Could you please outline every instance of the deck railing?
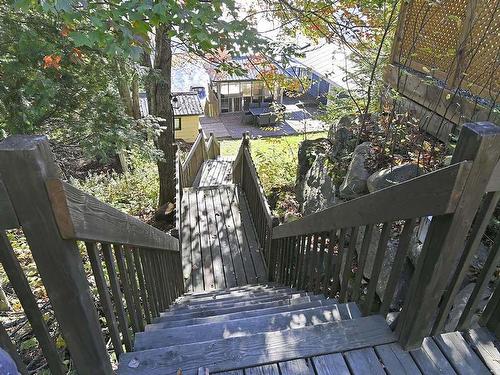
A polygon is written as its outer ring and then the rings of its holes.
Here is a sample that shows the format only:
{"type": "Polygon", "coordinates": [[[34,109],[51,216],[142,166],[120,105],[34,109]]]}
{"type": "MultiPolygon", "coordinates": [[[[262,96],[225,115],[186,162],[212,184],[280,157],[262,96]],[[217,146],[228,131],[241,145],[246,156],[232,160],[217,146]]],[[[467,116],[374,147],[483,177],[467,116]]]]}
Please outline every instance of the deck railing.
{"type": "MultiPolygon", "coordinates": [[[[144,329],[145,322],[149,323],[176,298],[183,293],[182,268],[177,239],[110,206],[62,181],[47,139],[36,136],[12,136],[0,143],[0,261],[19,300],[53,374],[65,374],[60,356],[25,275],[12,248],[5,230],[20,228],[26,239],[70,354],[74,367],[79,374],[112,374],[112,368],[94,299],[100,304],[113,349],[117,356],[124,351],[132,351],[132,334],[144,329]],[[85,248],[97,289],[96,297],[91,292],[84,267],[85,248]]],[[[17,361],[22,372],[27,372],[2,326],[0,338],[17,361]]]]}
{"type": "Polygon", "coordinates": [[[206,137],[201,129],[186,158],[180,167],[181,179],[184,187],[191,187],[193,184],[200,169],[205,161],[209,159],[216,159],[220,154],[220,144],[212,133],[207,142],[206,137]]]}
{"type": "Polygon", "coordinates": [[[233,181],[241,186],[241,188],[245,195],[261,247],[263,249],[265,258],[267,264],[269,262],[270,248],[272,239],[273,221],[273,217],[265,195],[265,193],[259,178],[249,149],[250,143],[248,134],[243,134],[241,145],[233,165],[233,181]]]}
{"type": "MultiPolygon", "coordinates": [[[[487,123],[464,125],[450,166],[394,186],[369,194],[274,228],[269,265],[271,280],[336,297],[342,302],[353,301],[360,303],[364,314],[378,313],[385,316],[389,313],[412,240],[412,236],[419,218],[432,215],[432,220],[397,319],[396,331],[404,348],[417,348],[425,336],[442,332],[452,302],[461,285],[500,196],[500,127],[487,123]],[[389,241],[394,235],[398,239],[392,264],[386,256],[389,241]],[[382,271],[390,271],[388,280],[383,286],[379,279],[382,271]],[[371,270],[367,270],[367,259],[372,256],[371,270]],[[365,288],[362,284],[365,275],[369,280],[365,288]]],[[[490,250],[489,256],[458,324],[458,329],[468,329],[473,314],[477,312],[479,302],[500,260],[500,235],[490,250]]],[[[500,289],[498,284],[482,315],[480,323],[487,326],[498,334],[500,325],[500,289]]]]}

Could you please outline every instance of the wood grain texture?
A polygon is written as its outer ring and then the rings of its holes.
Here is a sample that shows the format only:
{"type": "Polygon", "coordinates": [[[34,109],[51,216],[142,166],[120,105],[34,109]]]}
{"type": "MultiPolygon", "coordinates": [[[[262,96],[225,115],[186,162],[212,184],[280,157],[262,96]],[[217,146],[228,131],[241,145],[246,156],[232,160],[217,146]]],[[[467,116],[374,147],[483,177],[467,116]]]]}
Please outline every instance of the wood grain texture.
{"type": "Polygon", "coordinates": [[[393,343],[374,347],[375,351],[385,368],[385,371],[390,375],[399,375],[403,374],[412,375],[421,375],[421,372],[411,356],[408,352],[403,351],[399,344],[393,343]]]}
{"type": "Polygon", "coordinates": [[[280,375],[279,369],[277,364],[270,364],[268,365],[264,365],[245,369],[245,375],[280,375]]]}
{"type": "Polygon", "coordinates": [[[65,239],[74,239],[92,242],[101,242],[121,244],[140,247],[178,251],[178,240],[171,236],[145,223],[106,204],[59,179],[46,179],[46,186],[61,236],[65,239]]]}
{"type": "Polygon", "coordinates": [[[281,362],[278,364],[281,374],[282,375],[314,375],[314,371],[313,369],[306,359],[296,359],[291,361],[281,362]]]}
{"type": "Polygon", "coordinates": [[[17,228],[19,227],[19,223],[13,206],[7,191],[1,179],[0,182],[0,230],[5,230],[17,228]]]}
{"type": "Polygon", "coordinates": [[[0,143],[0,173],[4,184],[8,192],[29,245],[40,275],[50,300],[66,343],[72,354],[72,361],[77,371],[82,374],[112,374],[112,369],[102,334],[98,316],[90,290],[79,250],[75,241],[68,241],[61,237],[51,204],[47,195],[45,180],[60,178],[60,171],[55,162],[47,137],[16,135],[7,138],[0,143]]]}
{"type": "Polygon", "coordinates": [[[341,320],[343,318],[337,306],[333,302],[331,306],[319,307],[266,315],[238,319],[225,322],[219,322],[179,327],[174,327],[167,329],[153,330],[149,329],[145,332],[136,334],[135,341],[135,350],[143,350],[197,342],[201,341],[209,341],[233,337],[246,336],[258,333],[278,331],[282,330],[293,329],[341,320]]]}
{"type": "Polygon", "coordinates": [[[371,316],[354,320],[348,320],[280,332],[274,332],[259,334],[247,337],[239,337],[223,340],[213,341],[206,345],[190,344],[171,347],[167,349],[155,349],[122,355],[120,362],[119,370],[121,375],[138,374],[146,371],[150,375],[170,373],[181,367],[186,375],[203,366],[208,367],[212,371],[223,371],[236,368],[241,368],[274,362],[281,362],[301,358],[320,355],[343,350],[353,350],[358,348],[394,342],[396,338],[381,316],[371,316]],[[134,369],[127,366],[132,357],[139,361],[139,366],[134,369]]]}
{"type": "Polygon", "coordinates": [[[386,374],[382,365],[377,357],[373,348],[362,348],[364,349],[355,350],[344,353],[344,356],[349,366],[352,375],[364,375],[368,374],[373,375],[384,375],[386,374]]]}
{"type": "Polygon", "coordinates": [[[461,162],[439,170],[378,191],[324,210],[295,221],[275,227],[273,231],[273,238],[278,238],[324,231],[328,231],[332,228],[344,228],[417,217],[443,215],[454,211],[464,184],[471,166],[471,162],[461,162]]]}
{"type": "Polygon", "coordinates": [[[455,370],[462,375],[468,374],[473,375],[488,375],[491,373],[481,360],[467,343],[459,332],[452,332],[450,333],[442,334],[434,338],[436,343],[455,370]]]}
{"type": "Polygon", "coordinates": [[[343,357],[339,352],[334,354],[329,354],[321,356],[313,357],[312,361],[316,370],[316,375],[349,375],[351,374],[343,357]]]}
{"type": "Polygon", "coordinates": [[[464,335],[466,339],[469,344],[476,352],[481,358],[493,374],[500,374],[500,353],[495,344],[496,337],[490,332],[485,328],[479,328],[477,329],[472,329],[465,332],[464,335]]]}
{"type": "Polygon", "coordinates": [[[491,176],[487,186],[486,188],[486,192],[493,192],[500,191],[500,161],[499,161],[496,166],[491,176]]]}
{"type": "Polygon", "coordinates": [[[432,338],[428,337],[424,339],[421,347],[415,350],[409,352],[421,370],[426,375],[456,375],[455,371],[432,338]]]}

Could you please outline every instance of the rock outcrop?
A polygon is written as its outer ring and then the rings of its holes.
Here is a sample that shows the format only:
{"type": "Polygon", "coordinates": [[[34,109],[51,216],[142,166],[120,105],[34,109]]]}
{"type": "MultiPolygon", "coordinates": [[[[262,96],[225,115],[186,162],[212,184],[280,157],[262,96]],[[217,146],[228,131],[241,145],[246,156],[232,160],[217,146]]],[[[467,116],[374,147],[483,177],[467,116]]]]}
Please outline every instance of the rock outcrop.
{"type": "Polygon", "coordinates": [[[420,168],[415,164],[408,163],[397,166],[380,170],[376,172],[369,176],[367,180],[367,188],[370,193],[408,180],[416,177],[421,174],[420,168]]]}
{"type": "Polygon", "coordinates": [[[350,199],[358,197],[366,193],[367,191],[367,180],[370,175],[365,166],[365,160],[369,157],[371,150],[371,142],[366,142],[357,146],[355,149],[346,175],[344,181],[340,187],[339,192],[342,198],[350,199]]]}

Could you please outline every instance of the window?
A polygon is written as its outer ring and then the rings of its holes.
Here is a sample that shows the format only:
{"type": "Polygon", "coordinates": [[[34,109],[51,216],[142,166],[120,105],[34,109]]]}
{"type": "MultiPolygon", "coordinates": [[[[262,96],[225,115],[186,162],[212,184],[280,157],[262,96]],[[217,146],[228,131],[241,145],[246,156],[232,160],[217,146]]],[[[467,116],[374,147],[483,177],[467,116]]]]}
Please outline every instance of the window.
{"type": "Polygon", "coordinates": [[[181,118],[177,117],[174,117],[174,130],[181,130],[181,118]]]}

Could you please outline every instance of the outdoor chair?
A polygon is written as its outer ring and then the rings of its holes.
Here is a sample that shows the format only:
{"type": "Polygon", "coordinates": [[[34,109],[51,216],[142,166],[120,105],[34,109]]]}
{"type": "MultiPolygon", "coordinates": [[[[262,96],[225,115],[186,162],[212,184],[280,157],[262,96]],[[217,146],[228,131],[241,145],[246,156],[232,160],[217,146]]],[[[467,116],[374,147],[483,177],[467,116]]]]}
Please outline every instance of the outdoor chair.
{"type": "Polygon", "coordinates": [[[259,103],[254,102],[250,102],[252,103],[249,103],[249,108],[259,108],[259,103]]]}
{"type": "Polygon", "coordinates": [[[269,124],[272,125],[276,125],[277,121],[277,115],[272,113],[270,115],[269,124]]]}
{"type": "Polygon", "coordinates": [[[255,124],[255,117],[249,112],[245,112],[243,116],[242,117],[242,123],[245,125],[251,125],[255,124]]]}

